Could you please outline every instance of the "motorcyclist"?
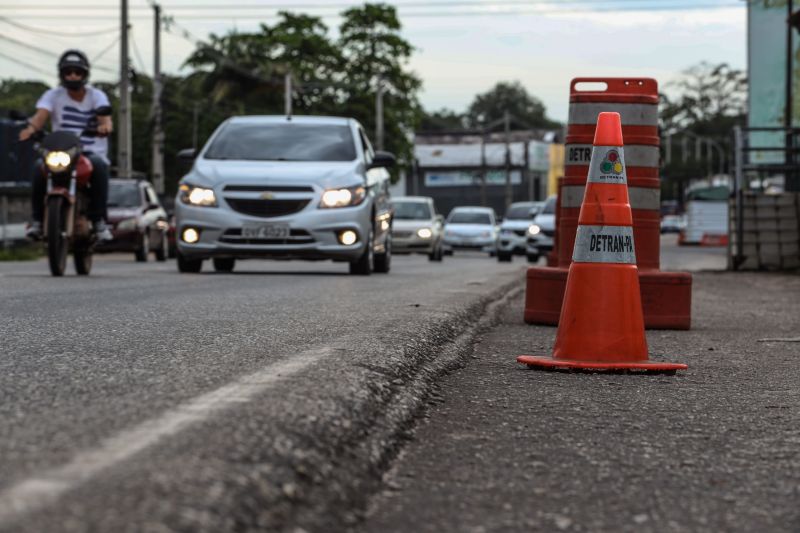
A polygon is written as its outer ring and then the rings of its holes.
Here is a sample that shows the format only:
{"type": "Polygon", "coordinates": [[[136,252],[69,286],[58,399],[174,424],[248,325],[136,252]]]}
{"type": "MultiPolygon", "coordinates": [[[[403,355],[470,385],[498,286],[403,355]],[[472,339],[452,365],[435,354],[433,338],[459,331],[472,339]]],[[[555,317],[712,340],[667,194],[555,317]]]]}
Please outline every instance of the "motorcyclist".
{"type": "MultiPolygon", "coordinates": [[[[112,239],[111,231],[105,222],[109,174],[107,154],[108,148],[108,136],[113,128],[111,117],[96,115],[97,109],[110,106],[109,99],[103,91],[88,84],[90,66],[87,56],[79,50],[72,49],[64,52],[59,58],[58,67],[60,86],[46,91],[37,102],[35,114],[28,120],[28,125],[19,133],[19,140],[25,141],[38,131],[42,130],[50,118],[53,131],[65,130],[79,134],[84,156],[91,160],[93,168],[90,190],[90,205],[87,213],[99,241],[112,239]],[[80,134],[86,130],[96,129],[97,136],[85,136],[80,134]]],[[[32,220],[26,232],[29,238],[38,239],[42,237],[42,226],[44,207],[45,184],[37,163],[32,180],[32,220]]]]}

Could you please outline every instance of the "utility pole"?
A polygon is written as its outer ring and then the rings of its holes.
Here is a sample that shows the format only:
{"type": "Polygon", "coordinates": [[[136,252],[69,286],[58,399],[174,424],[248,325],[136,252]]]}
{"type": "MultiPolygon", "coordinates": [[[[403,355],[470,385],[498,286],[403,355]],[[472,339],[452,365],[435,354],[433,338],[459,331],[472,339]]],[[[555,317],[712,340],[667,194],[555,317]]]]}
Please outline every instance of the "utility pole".
{"type": "Polygon", "coordinates": [[[481,172],[480,195],[481,206],[485,207],[487,202],[486,193],[486,181],[487,177],[486,158],[486,129],[484,128],[481,132],[481,172]]]}
{"type": "Polygon", "coordinates": [[[375,139],[377,150],[384,150],[384,125],[383,94],[384,90],[382,77],[378,75],[377,80],[376,92],[375,109],[375,139]]]}
{"type": "Polygon", "coordinates": [[[292,115],[292,78],[291,71],[287,71],[284,76],[284,92],[285,114],[288,120],[290,120],[292,115]]]}
{"type": "Polygon", "coordinates": [[[165,191],[164,176],[163,151],[164,135],[162,124],[162,110],[161,106],[162,84],[160,65],[160,37],[161,9],[159,5],[154,3],[152,6],[154,10],[154,61],[153,94],[152,116],[153,124],[152,147],[152,180],[157,194],[163,195],[165,191]]]}
{"type": "Polygon", "coordinates": [[[505,206],[506,212],[513,199],[511,180],[511,174],[510,135],[510,116],[507,110],[504,113],[505,153],[505,206]]]}
{"type": "Polygon", "coordinates": [[[128,0],[121,0],[121,27],[120,50],[120,74],[119,97],[120,102],[119,113],[117,172],[119,177],[131,178],[132,174],[132,165],[131,118],[129,82],[128,30],[128,0]]]}

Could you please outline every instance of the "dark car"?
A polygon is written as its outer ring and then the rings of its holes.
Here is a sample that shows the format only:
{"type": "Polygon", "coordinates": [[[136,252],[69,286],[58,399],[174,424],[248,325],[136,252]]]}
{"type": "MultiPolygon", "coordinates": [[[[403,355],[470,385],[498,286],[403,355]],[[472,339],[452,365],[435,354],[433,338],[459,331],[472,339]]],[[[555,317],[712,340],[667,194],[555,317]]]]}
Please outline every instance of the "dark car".
{"type": "Polygon", "coordinates": [[[110,179],[108,198],[108,221],[112,228],[113,240],[98,245],[95,250],[99,252],[133,252],[137,261],[145,262],[152,251],[157,261],[166,261],[168,254],[168,220],[167,215],[150,183],[141,180],[127,179],[110,179]]]}

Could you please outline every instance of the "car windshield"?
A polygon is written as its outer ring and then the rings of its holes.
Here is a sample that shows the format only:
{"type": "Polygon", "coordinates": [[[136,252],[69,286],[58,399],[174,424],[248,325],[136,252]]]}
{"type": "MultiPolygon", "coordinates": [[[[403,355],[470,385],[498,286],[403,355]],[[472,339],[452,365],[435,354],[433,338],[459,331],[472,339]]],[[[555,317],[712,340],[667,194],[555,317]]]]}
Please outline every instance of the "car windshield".
{"type": "Polygon", "coordinates": [[[279,124],[231,123],[227,124],[214,140],[203,156],[207,159],[217,159],[277,161],[353,161],[356,157],[355,147],[350,127],[343,125],[301,124],[288,122],[279,124]]]}
{"type": "Polygon", "coordinates": [[[112,181],[109,185],[108,198],[107,207],[137,207],[141,205],[141,200],[138,183],[116,183],[112,181]]]}
{"type": "Polygon", "coordinates": [[[432,217],[430,208],[428,204],[419,202],[392,202],[395,209],[394,218],[398,220],[430,220],[432,217]]]}
{"type": "Polygon", "coordinates": [[[520,205],[518,206],[511,206],[506,214],[506,219],[530,219],[535,215],[536,211],[535,207],[531,205],[520,205]]]}
{"type": "Polygon", "coordinates": [[[547,200],[541,212],[541,213],[546,214],[555,214],[556,201],[556,197],[551,197],[547,199],[547,200]]]}
{"type": "Polygon", "coordinates": [[[478,224],[491,225],[491,218],[488,213],[476,212],[456,212],[451,215],[447,223],[464,224],[478,224]]]}

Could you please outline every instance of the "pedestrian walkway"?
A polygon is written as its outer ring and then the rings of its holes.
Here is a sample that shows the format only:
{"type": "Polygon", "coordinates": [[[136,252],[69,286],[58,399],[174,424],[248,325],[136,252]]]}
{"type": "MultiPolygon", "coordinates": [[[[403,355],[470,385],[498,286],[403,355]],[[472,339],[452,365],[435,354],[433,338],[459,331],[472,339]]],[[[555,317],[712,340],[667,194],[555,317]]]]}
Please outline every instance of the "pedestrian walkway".
{"type": "Polygon", "coordinates": [[[695,272],[691,331],[646,331],[652,361],[680,360],[689,364],[689,370],[675,376],[610,374],[604,375],[533,371],[513,360],[518,353],[550,353],[557,329],[523,324],[521,296],[506,311],[500,326],[486,334],[466,367],[444,378],[426,417],[386,478],[386,490],[373,500],[361,532],[616,531],[800,531],[800,276],[787,274],[695,272]]]}

